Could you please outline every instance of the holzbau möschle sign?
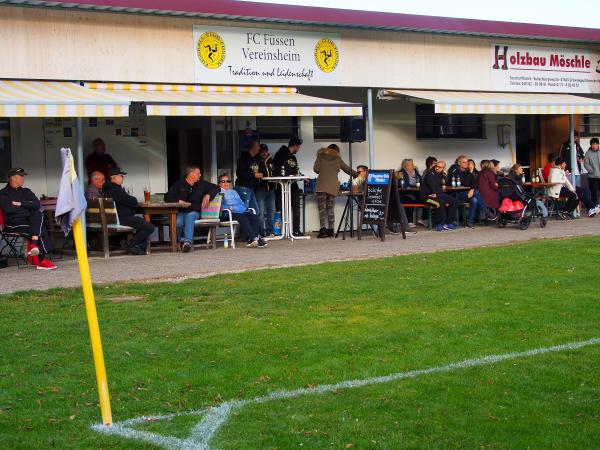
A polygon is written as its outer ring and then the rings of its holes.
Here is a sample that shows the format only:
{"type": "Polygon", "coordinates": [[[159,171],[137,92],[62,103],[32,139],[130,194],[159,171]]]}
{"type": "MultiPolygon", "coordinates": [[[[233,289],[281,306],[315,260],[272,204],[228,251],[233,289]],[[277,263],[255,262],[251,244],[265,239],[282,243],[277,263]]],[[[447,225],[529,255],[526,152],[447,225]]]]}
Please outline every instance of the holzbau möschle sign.
{"type": "Polygon", "coordinates": [[[526,46],[520,46],[496,43],[491,45],[491,86],[493,90],[506,91],[581,93],[600,93],[600,54],[591,52],[585,49],[573,49],[526,46]]]}

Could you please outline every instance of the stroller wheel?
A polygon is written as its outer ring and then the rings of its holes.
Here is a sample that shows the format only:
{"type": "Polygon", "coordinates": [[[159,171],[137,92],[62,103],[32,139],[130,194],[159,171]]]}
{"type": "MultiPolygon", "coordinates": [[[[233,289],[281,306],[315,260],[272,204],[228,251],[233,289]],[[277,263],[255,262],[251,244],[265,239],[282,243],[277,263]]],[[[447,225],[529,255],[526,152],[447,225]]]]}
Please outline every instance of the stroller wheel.
{"type": "Polygon", "coordinates": [[[547,225],[547,218],[542,216],[540,218],[540,227],[543,228],[547,225]]]}
{"type": "Polygon", "coordinates": [[[498,215],[497,211],[496,210],[491,208],[487,208],[486,213],[486,219],[489,221],[494,221],[497,219],[498,215]]]}
{"type": "Polygon", "coordinates": [[[497,222],[497,226],[500,228],[505,228],[507,224],[507,221],[505,219],[501,219],[499,218],[497,222]]]}
{"type": "Polygon", "coordinates": [[[522,230],[527,230],[530,224],[530,218],[526,217],[523,217],[521,221],[519,223],[519,228],[522,230]]]}

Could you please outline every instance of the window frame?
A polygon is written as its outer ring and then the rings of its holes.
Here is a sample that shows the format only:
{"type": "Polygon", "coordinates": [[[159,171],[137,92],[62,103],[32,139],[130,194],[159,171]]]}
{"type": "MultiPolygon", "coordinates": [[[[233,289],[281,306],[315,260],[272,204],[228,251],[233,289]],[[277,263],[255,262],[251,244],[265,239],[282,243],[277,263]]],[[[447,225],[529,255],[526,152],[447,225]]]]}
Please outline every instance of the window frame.
{"type": "Polygon", "coordinates": [[[418,141],[425,140],[487,140],[487,135],[485,114],[444,114],[434,113],[435,109],[433,104],[421,103],[415,103],[415,136],[418,141]],[[467,133],[460,128],[468,128],[466,127],[476,128],[477,132],[467,133]],[[443,133],[443,127],[450,129],[459,129],[454,133],[443,133]],[[429,128],[434,131],[431,133],[424,133],[423,128],[429,128]],[[468,123],[469,118],[480,122],[476,124],[468,123]],[[424,119],[429,119],[427,123],[423,123],[424,119]]]}
{"type": "Polygon", "coordinates": [[[259,121],[267,119],[274,119],[270,116],[258,116],[255,118],[256,122],[256,130],[259,134],[261,141],[274,141],[279,142],[283,140],[287,142],[291,137],[300,137],[300,122],[298,116],[282,116],[291,119],[291,123],[290,126],[267,125],[267,129],[271,128],[277,130],[281,130],[280,132],[264,131],[265,124],[260,124],[259,121]]]}

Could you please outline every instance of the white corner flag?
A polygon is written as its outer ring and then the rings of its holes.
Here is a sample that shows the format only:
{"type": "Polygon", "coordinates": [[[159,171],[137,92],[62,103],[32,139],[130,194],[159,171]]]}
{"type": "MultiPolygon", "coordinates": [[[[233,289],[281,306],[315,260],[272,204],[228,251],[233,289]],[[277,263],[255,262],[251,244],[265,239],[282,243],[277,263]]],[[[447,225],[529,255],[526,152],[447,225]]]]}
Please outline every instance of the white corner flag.
{"type": "Polygon", "coordinates": [[[87,204],[83,190],[78,180],[77,174],[74,167],[73,157],[69,148],[61,148],[62,172],[55,213],[56,221],[67,236],[73,224],[86,210],[87,204]]]}

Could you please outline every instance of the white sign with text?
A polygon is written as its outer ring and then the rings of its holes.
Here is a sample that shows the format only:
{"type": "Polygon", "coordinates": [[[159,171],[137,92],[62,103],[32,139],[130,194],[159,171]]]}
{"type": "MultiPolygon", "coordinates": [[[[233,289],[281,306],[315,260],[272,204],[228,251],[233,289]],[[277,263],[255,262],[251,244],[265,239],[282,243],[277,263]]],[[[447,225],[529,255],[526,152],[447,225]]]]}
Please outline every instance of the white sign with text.
{"type": "Polygon", "coordinates": [[[491,89],[501,91],[546,92],[577,93],[600,93],[600,53],[596,53],[583,49],[572,49],[525,46],[520,46],[509,44],[491,44],[491,89]]]}
{"type": "Polygon", "coordinates": [[[195,82],[200,83],[222,84],[289,85],[317,85],[336,86],[340,84],[340,73],[343,62],[340,38],[338,34],[255,28],[218,27],[205,25],[194,25],[193,30],[195,66],[195,82]]]}

